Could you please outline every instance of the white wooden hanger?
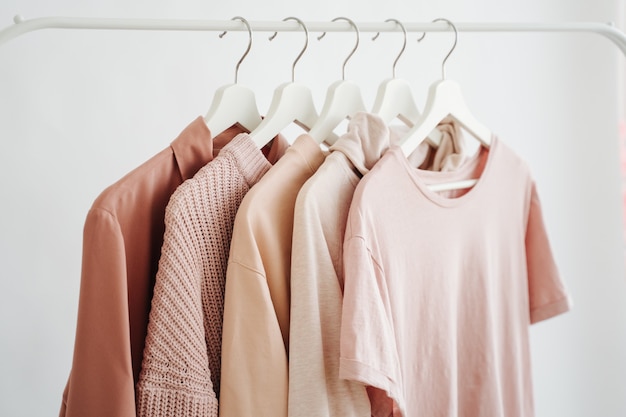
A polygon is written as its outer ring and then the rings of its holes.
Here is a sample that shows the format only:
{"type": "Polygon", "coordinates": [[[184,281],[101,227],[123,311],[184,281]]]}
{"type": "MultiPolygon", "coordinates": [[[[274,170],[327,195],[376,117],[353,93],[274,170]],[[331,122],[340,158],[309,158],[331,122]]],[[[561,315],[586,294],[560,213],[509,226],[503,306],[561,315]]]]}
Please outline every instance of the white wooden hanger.
{"type": "MultiPolygon", "coordinates": [[[[236,123],[249,132],[258,126],[262,120],[258,110],[254,92],[250,89],[238,83],[238,73],[240,65],[248,54],[251,48],[252,42],[252,34],[250,26],[247,20],[238,15],[230,20],[239,20],[247,27],[249,35],[249,41],[247,49],[236,65],[235,74],[235,80],[234,84],[230,84],[220,87],[215,93],[211,106],[204,119],[207,126],[214,137],[236,123]]],[[[223,32],[218,36],[221,38],[228,32],[223,32]]]]}
{"type": "MultiPolygon", "coordinates": [[[[397,118],[410,127],[414,126],[420,115],[418,108],[413,97],[410,85],[404,80],[396,78],[396,64],[406,48],[407,34],[405,27],[399,20],[391,18],[384,21],[387,22],[393,21],[402,28],[404,36],[404,41],[401,49],[393,64],[392,71],[393,78],[384,80],[379,86],[373,107],[372,112],[380,117],[388,124],[393,120],[397,118]]],[[[429,134],[426,138],[430,145],[436,147],[441,143],[442,132],[435,128],[429,134]]],[[[378,32],[372,39],[373,41],[377,39],[381,32],[378,32]]]]}
{"type": "MultiPolygon", "coordinates": [[[[346,20],[354,27],[357,38],[355,46],[344,62],[342,69],[342,80],[337,81],[330,85],[328,89],[323,108],[318,119],[309,132],[309,135],[319,143],[325,142],[331,146],[336,140],[337,136],[333,134],[333,129],[343,120],[352,116],[357,112],[366,110],[360,89],[355,83],[345,80],[345,65],[355,52],[359,44],[359,30],[355,23],[350,19],[343,17],[337,17],[331,21],[346,20]]],[[[320,40],[325,36],[325,32],[317,38],[320,40]]]]}
{"type": "MultiPolygon", "coordinates": [[[[475,119],[469,110],[462,96],[459,85],[455,82],[445,79],[445,63],[457,44],[458,33],[453,23],[446,19],[434,19],[433,22],[444,21],[451,25],[455,33],[455,40],[451,49],[442,62],[442,80],[435,82],[430,86],[426,105],[423,113],[416,122],[414,127],[409,130],[401,146],[404,154],[408,156],[443,119],[450,115],[473,136],[480,141],[481,145],[488,148],[491,142],[491,131],[475,119]]],[[[477,180],[465,180],[443,184],[428,186],[439,191],[468,188],[475,184],[477,180]]]]}
{"type": "MultiPolygon", "coordinates": [[[[256,129],[253,130],[250,135],[258,147],[263,147],[283,129],[293,122],[308,131],[318,119],[318,115],[314,105],[310,89],[304,85],[295,82],[295,66],[307,48],[308,44],[308,31],[305,25],[300,19],[293,17],[288,17],[282,20],[295,20],[303,27],[306,37],[306,41],[304,47],[295,60],[292,65],[292,82],[283,84],[275,90],[271,104],[266,116],[256,129]]],[[[271,41],[276,35],[277,31],[270,38],[271,41]]]]}

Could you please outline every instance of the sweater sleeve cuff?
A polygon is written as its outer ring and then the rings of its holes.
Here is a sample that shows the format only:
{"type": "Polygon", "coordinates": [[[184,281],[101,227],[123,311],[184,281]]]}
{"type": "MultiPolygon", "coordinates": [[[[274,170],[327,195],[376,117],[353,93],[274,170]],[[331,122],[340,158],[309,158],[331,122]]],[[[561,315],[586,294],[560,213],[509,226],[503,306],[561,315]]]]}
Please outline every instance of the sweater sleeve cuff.
{"type": "Polygon", "coordinates": [[[151,387],[137,390],[137,417],[180,416],[207,417],[218,417],[218,402],[215,395],[186,392],[156,387],[151,387]]]}

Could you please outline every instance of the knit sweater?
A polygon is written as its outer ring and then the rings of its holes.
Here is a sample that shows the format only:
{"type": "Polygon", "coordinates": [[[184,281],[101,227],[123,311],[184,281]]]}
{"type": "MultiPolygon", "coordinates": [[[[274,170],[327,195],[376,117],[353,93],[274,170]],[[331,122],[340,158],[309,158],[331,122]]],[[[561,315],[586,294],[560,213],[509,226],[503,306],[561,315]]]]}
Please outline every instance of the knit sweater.
{"type": "MultiPolygon", "coordinates": [[[[165,218],[166,229],[152,302],[142,368],[137,387],[137,415],[149,417],[162,416],[218,416],[222,323],[226,269],[235,214],[245,194],[261,178],[271,165],[247,134],[240,134],[229,143],[212,162],[204,167],[191,179],[184,182],[173,194],[167,206],[165,218]]],[[[286,146],[283,138],[275,139],[268,157],[280,158],[286,146]]]]}

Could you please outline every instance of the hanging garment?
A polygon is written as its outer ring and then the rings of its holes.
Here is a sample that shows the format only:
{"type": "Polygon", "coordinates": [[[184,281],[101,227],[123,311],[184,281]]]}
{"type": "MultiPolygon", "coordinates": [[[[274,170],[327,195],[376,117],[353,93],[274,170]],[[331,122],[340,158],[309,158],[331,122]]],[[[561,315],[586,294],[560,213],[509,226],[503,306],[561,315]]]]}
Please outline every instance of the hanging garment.
{"type": "Polygon", "coordinates": [[[64,393],[60,413],[60,417],[119,416],[135,416],[135,384],[139,376],[153,288],[163,237],[165,208],[172,193],[185,180],[191,177],[217,154],[221,148],[242,130],[234,127],[213,138],[200,116],[182,131],[172,144],[102,192],[89,211],[84,225],[81,282],[77,325],[72,368],[64,393]]]}
{"type": "MultiPolygon", "coordinates": [[[[373,114],[357,113],[348,124],[348,131],[330,148],[332,152],[317,171],[304,185],[298,194],[294,210],[293,243],[291,269],[291,303],[289,369],[289,417],[319,417],[370,416],[370,403],[364,386],[358,382],[339,380],[339,344],[343,283],[342,246],[348,212],[354,191],[361,177],[368,173],[392,143],[396,143],[403,134],[389,129],[382,119],[373,114]]],[[[463,161],[463,140],[456,124],[444,123],[438,127],[444,133],[440,147],[434,152],[425,142],[411,156],[411,163],[426,169],[456,169],[463,161]]]]}
{"type": "Polygon", "coordinates": [[[217,416],[217,399],[219,395],[220,358],[222,331],[224,284],[233,224],[239,204],[248,191],[284,152],[288,144],[281,136],[273,140],[266,159],[247,134],[240,134],[224,147],[218,156],[176,190],[168,203],[165,218],[165,233],[161,257],[159,261],[141,372],[138,385],[138,416],[152,417],[163,416],[217,416]]]}
{"type": "Polygon", "coordinates": [[[222,364],[220,404],[220,415],[225,417],[234,416],[287,417],[290,285],[289,284],[291,257],[293,214],[296,197],[302,185],[321,166],[326,154],[310,136],[305,134],[298,137],[284,155],[245,197],[236,216],[227,271],[222,352],[222,364]]]}
{"type": "Polygon", "coordinates": [[[476,156],[455,172],[439,173],[417,170],[409,165],[400,148],[391,148],[357,187],[348,216],[343,255],[345,274],[340,349],[340,377],[375,387],[386,393],[373,399],[374,416],[405,416],[528,417],[534,415],[530,372],[529,325],[569,310],[569,301],[556,268],[543,223],[541,208],[533,180],[525,163],[498,139],[493,138],[490,150],[481,147],[476,156]],[[471,178],[480,173],[478,184],[455,198],[447,198],[428,189],[426,183],[471,178]]]}

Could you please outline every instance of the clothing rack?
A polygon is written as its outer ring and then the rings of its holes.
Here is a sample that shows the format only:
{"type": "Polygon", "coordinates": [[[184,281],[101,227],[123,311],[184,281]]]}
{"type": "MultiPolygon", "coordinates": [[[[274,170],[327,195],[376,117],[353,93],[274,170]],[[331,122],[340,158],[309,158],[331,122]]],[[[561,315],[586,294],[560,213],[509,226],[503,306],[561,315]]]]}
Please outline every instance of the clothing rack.
{"type": "MultiPolygon", "coordinates": [[[[18,15],[14,19],[14,23],[6,27],[0,22],[0,47],[12,40],[28,33],[45,29],[66,29],[134,31],[216,32],[227,31],[245,32],[247,28],[242,22],[226,20],[173,19],[88,18],[80,17],[45,17],[25,19],[18,15]]],[[[579,33],[600,35],[614,44],[621,52],[626,58],[626,34],[611,23],[593,22],[548,22],[544,23],[530,22],[524,23],[502,22],[455,22],[456,29],[460,32],[469,33],[560,33],[564,34],[579,33]]],[[[302,27],[295,21],[257,21],[251,20],[250,27],[253,32],[302,32],[302,27]]],[[[347,22],[305,21],[307,28],[310,32],[352,33],[354,28],[347,22]]],[[[448,32],[452,30],[446,23],[414,22],[403,22],[407,32],[418,34],[422,32],[448,32]]],[[[394,22],[383,23],[381,18],[381,22],[356,22],[360,31],[372,33],[376,32],[401,33],[400,27],[394,22]]],[[[19,48],[21,44],[14,45],[19,48]]]]}
{"type": "MultiPolygon", "coordinates": [[[[112,30],[146,30],[169,31],[246,31],[246,27],[241,21],[225,20],[150,19],[59,17],[47,17],[26,19],[16,14],[13,25],[0,30],[0,45],[26,33],[42,29],[89,29],[112,30]]],[[[549,23],[476,22],[472,23],[454,22],[458,32],[519,32],[594,33],[605,37],[615,44],[626,57],[626,34],[611,23],[587,22],[549,23]]],[[[293,21],[249,21],[251,30],[257,32],[276,32],[301,31],[302,29],[298,23],[293,21]]],[[[354,30],[348,22],[304,22],[310,32],[349,32],[354,30]]],[[[417,22],[402,22],[408,32],[441,32],[451,30],[446,22],[431,23],[417,22]]],[[[397,32],[401,30],[395,22],[356,22],[360,32],[397,32]]]]}

